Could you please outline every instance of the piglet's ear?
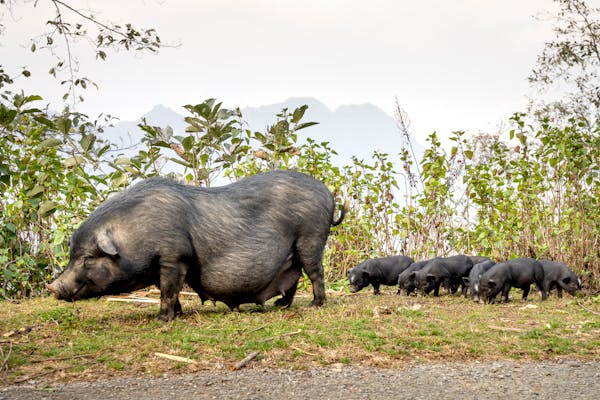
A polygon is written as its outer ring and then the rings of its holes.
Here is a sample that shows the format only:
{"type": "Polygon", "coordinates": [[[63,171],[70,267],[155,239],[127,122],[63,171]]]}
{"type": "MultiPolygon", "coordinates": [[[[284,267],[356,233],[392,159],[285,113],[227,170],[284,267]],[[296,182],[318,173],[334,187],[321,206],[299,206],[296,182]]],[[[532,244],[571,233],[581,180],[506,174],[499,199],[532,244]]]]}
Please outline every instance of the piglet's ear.
{"type": "Polygon", "coordinates": [[[489,286],[492,287],[496,287],[496,282],[492,280],[489,280],[488,283],[489,286]]]}
{"type": "Polygon", "coordinates": [[[113,241],[109,235],[107,231],[101,231],[97,237],[97,241],[99,249],[103,252],[109,255],[114,256],[118,254],[117,249],[113,241]]]}

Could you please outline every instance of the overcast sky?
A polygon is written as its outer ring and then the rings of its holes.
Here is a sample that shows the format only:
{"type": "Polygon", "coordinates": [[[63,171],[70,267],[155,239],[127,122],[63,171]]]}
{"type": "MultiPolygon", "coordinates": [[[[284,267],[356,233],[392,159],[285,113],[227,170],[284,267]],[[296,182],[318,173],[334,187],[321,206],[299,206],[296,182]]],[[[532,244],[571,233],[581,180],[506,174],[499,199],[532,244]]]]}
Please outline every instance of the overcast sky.
{"type": "MultiPolygon", "coordinates": [[[[127,120],[136,119],[157,104],[163,104],[183,114],[182,105],[199,102],[215,96],[229,107],[260,106],[299,96],[315,97],[332,109],[345,104],[372,103],[393,116],[396,96],[410,117],[415,135],[421,139],[436,130],[443,136],[454,130],[490,131],[514,112],[524,109],[527,99],[533,92],[526,79],[545,42],[553,39],[552,22],[534,17],[557,8],[551,0],[271,0],[162,0],[130,0],[74,1],[70,3],[99,11],[100,18],[121,23],[132,21],[136,26],[157,28],[163,43],[179,43],[179,47],[162,49],[158,55],[118,53],[110,55],[105,63],[81,56],[81,69],[99,84],[100,90],[90,90],[79,110],[94,115],[103,111],[127,120]]],[[[40,0],[35,13],[30,6],[15,6],[12,13],[3,12],[5,31],[0,37],[0,65],[15,66],[28,65],[34,75],[30,80],[21,79],[16,83],[50,100],[63,91],[46,76],[50,64],[42,57],[29,51],[29,37],[42,31],[50,9],[40,0]]]]}

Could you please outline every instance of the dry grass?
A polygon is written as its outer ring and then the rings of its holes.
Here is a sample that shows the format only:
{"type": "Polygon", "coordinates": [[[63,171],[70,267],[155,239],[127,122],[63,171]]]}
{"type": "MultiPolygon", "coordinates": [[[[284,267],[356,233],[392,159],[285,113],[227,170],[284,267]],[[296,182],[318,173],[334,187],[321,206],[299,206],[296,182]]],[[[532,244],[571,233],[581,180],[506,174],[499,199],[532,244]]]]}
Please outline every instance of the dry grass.
{"type": "Polygon", "coordinates": [[[266,312],[259,312],[255,306],[243,306],[241,312],[230,312],[223,304],[202,306],[196,298],[182,297],[185,315],[173,322],[165,324],[155,321],[159,305],[109,302],[106,298],[69,304],[46,298],[3,304],[3,315],[0,319],[0,355],[0,379],[9,384],[33,378],[49,381],[90,380],[120,376],[190,372],[201,370],[228,369],[253,351],[260,351],[259,356],[248,364],[247,368],[268,367],[303,369],[338,363],[401,369],[408,364],[439,361],[476,361],[502,359],[529,360],[562,358],[600,359],[600,319],[596,313],[600,307],[600,298],[552,298],[542,303],[535,294],[528,303],[517,300],[507,304],[481,305],[464,298],[445,296],[438,298],[397,296],[391,288],[374,297],[369,289],[354,295],[336,292],[329,293],[327,306],[317,309],[309,307],[310,295],[300,292],[290,310],[281,310],[269,304],[266,312]],[[179,362],[156,356],[156,352],[188,358],[196,363],[179,362]]]}

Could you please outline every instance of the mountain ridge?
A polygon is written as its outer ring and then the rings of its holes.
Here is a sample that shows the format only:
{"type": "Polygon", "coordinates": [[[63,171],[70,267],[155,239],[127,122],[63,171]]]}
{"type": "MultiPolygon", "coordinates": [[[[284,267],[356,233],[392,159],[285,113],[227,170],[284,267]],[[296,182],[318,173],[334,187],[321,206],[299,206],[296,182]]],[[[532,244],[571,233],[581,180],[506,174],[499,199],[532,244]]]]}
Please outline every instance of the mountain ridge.
{"type": "MultiPolygon", "coordinates": [[[[318,142],[327,142],[339,155],[333,159],[335,163],[348,164],[353,156],[367,160],[371,158],[374,151],[389,153],[392,157],[401,151],[403,140],[395,120],[378,107],[370,103],[342,105],[332,110],[317,99],[310,97],[290,97],[284,101],[256,107],[246,107],[241,109],[242,117],[248,129],[255,131],[265,131],[267,127],[276,121],[276,116],[284,107],[291,111],[303,105],[308,105],[303,122],[318,122],[318,124],[299,131],[298,135],[300,144],[305,143],[305,138],[309,137],[318,142]]],[[[140,146],[143,133],[137,125],[143,119],[150,125],[164,127],[168,125],[172,127],[176,134],[184,134],[186,126],[183,115],[172,109],[161,104],[157,104],[137,121],[121,121],[105,130],[105,137],[123,147],[134,149],[140,146]]],[[[413,145],[418,153],[422,153],[424,147],[413,138],[413,145]]]]}

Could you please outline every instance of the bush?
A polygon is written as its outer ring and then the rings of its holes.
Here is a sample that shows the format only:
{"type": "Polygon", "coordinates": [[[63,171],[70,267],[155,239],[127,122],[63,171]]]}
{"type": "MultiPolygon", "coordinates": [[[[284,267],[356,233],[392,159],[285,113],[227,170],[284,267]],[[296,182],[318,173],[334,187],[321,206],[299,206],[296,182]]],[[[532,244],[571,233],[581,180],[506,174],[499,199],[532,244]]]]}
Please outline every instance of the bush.
{"type": "Polygon", "coordinates": [[[583,277],[587,287],[593,290],[600,288],[600,212],[599,129],[589,129],[587,123],[572,121],[565,127],[557,128],[544,121],[527,125],[525,115],[515,115],[509,141],[502,141],[497,136],[479,135],[467,141],[463,132],[455,132],[451,138],[455,144],[447,154],[434,133],[428,137],[429,146],[420,162],[420,174],[413,171],[415,165],[404,149],[398,157],[376,152],[370,160],[352,159],[351,165],[337,166],[330,161],[335,151],[328,142],[318,143],[308,137],[300,144],[299,131],[316,123],[302,121],[307,107],[281,111],[266,132],[252,132],[244,128],[240,110],[226,110],[214,99],[186,107],[188,128],[184,135],[176,135],[172,129],[142,125],[147,148],[132,157],[124,157],[115,146],[100,140],[101,123],[67,111],[60,115],[54,115],[31,106],[40,100],[39,96],[10,95],[5,92],[0,107],[0,275],[2,279],[0,298],[25,297],[41,293],[43,286],[68,262],[68,238],[81,221],[111,192],[140,179],[162,174],[159,165],[170,164],[180,167],[172,175],[191,184],[209,186],[217,179],[237,180],[245,176],[275,169],[295,169],[320,179],[331,189],[340,204],[346,199],[350,207],[344,223],[332,230],[324,258],[328,282],[344,279],[348,270],[366,258],[403,253],[418,259],[460,253],[487,255],[499,259],[526,256],[564,261],[583,277]],[[421,190],[416,190],[415,176],[421,180],[421,190]]]}

